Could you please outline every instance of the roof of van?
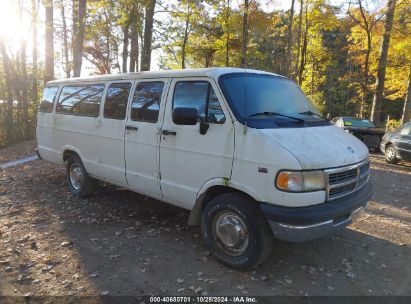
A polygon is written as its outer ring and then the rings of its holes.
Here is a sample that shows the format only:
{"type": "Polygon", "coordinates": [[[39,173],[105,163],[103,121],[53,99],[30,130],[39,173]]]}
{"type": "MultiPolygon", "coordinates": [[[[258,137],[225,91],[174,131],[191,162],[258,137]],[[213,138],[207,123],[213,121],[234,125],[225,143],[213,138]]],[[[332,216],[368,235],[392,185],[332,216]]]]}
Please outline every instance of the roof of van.
{"type": "Polygon", "coordinates": [[[238,68],[215,67],[213,68],[187,69],[181,70],[171,70],[151,71],[128,73],[120,73],[116,74],[102,75],[86,77],[75,77],[67,79],[55,80],[49,82],[46,84],[59,84],[79,82],[85,82],[108,81],[118,80],[149,79],[167,77],[199,77],[204,76],[217,78],[221,75],[231,73],[237,73],[242,72],[253,73],[266,74],[268,75],[281,76],[276,74],[262,71],[258,70],[238,68]]]}

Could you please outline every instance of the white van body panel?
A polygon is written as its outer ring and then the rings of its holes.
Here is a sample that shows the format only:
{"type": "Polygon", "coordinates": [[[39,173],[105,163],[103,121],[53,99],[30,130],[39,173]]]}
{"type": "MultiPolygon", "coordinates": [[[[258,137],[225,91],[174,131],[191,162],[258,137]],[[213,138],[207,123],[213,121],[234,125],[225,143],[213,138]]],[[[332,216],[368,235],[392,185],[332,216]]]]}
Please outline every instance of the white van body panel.
{"type": "Polygon", "coordinates": [[[171,83],[167,101],[163,115],[163,124],[161,129],[176,132],[176,135],[161,135],[160,146],[160,170],[161,178],[160,182],[162,195],[167,198],[175,201],[177,205],[188,209],[192,209],[196,201],[197,196],[202,186],[208,181],[213,178],[230,179],[234,152],[234,129],[233,122],[226,106],[214,82],[210,78],[204,77],[191,77],[189,78],[174,78],[171,83]],[[210,124],[208,131],[205,135],[201,135],[199,131],[200,127],[198,122],[195,126],[189,125],[177,125],[173,122],[172,117],[173,94],[176,83],[181,81],[207,81],[211,83],[217,96],[226,119],[225,124],[210,124]]]}
{"type": "MultiPolygon", "coordinates": [[[[99,117],[87,117],[55,113],[56,104],[53,113],[38,113],[37,136],[39,153],[43,159],[57,163],[63,163],[63,151],[68,150],[75,151],[80,157],[88,173],[96,178],[146,194],[187,209],[192,209],[197,199],[211,187],[217,185],[230,187],[245,192],[257,201],[281,206],[298,207],[320,204],[325,202],[325,191],[291,193],[278,190],[275,185],[275,178],[280,170],[324,169],[345,166],[362,161],[368,157],[368,150],[362,142],[349,134],[334,126],[295,128],[255,129],[247,127],[236,121],[217,83],[219,75],[236,72],[244,72],[244,69],[226,68],[213,68],[176,71],[169,71],[134,73],[62,80],[49,82],[48,86],[60,86],[60,90],[65,85],[95,83],[104,83],[107,89],[109,83],[127,81],[134,83],[130,94],[126,121],[110,121],[103,118],[104,98],[101,103],[99,117]],[[227,120],[223,125],[210,125],[206,135],[199,134],[199,126],[174,125],[171,114],[174,83],[186,79],[208,80],[213,86],[227,120]],[[143,81],[162,81],[166,82],[161,104],[158,123],[150,125],[129,120],[132,95],[137,83],[143,81]],[[138,130],[135,134],[124,132],[127,124],[137,126],[138,130]],[[161,130],[177,131],[177,136],[163,136],[161,130]]],[[[247,72],[274,75],[263,71],[247,70],[247,72]]]]}
{"type": "MultiPolygon", "coordinates": [[[[161,197],[161,192],[159,179],[160,175],[159,166],[159,154],[160,130],[162,122],[162,114],[165,103],[170,80],[166,78],[158,78],[154,81],[164,83],[164,87],[160,103],[160,111],[158,117],[158,121],[155,123],[131,120],[130,116],[132,103],[129,101],[126,125],[136,127],[138,130],[126,130],[125,135],[125,156],[127,183],[131,189],[153,196],[161,197]]],[[[138,83],[152,81],[147,79],[137,81],[131,94],[131,101],[138,83]]]]}
{"type": "MultiPolygon", "coordinates": [[[[298,128],[264,129],[260,130],[268,139],[275,142],[297,158],[301,166],[301,169],[307,170],[316,169],[333,168],[353,164],[367,159],[369,154],[368,149],[363,142],[350,134],[335,126],[329,126],[298,128]]],[[[292,168],[283,168],[286,169],[294,169],[292,168]]]]}
{"type": "Polygon", "coordinates": [[[63,162],[61,149],[58,149],[54,140],[55,135],[56,131],[54,127],[54,118],[55,114],[51,113],[39,112],[37,116],[37,127],[36,131],[37,141],[37,148],[42,158],[51,162],[57,163],[61,163],[63,162]]]}
{"type": "Polygon", "coordinates": [[[301,165],[298,159],[294,155],[290,153],[278,142],[267,137],[263,129],[258,129],[248,128],[236,121],[235,126],[236,133],[235,152],[232,177],[229,183],[235,185],[235,188],[240,189],[252,196],[257,201],[292,207],[298,207],[323,203],[325,200],[325,191],[321,191],[300,193],[288,193],[277,189],[275,185],[275,179],[278,171],[285,169],[293,170],[302,170],[301,165]],[[259,172],[265,169],[267,169],[267,173],[259,172]],[[285,168],[284,164],[287,164],[285,168]]]}

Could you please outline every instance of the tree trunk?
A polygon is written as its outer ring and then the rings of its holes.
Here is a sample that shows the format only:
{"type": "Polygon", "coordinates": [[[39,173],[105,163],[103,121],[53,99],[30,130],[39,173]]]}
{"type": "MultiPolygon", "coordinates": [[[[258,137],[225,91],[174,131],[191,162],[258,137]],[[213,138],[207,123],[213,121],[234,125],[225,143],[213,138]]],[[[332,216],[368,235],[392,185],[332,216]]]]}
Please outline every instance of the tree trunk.
{"type": "Polygon", "coordinates": [[[7,101],[5,117],[5,142],[7,146],[13,142],[13,102],[15,95],[13,91],[12,78],[10,73],[12,73],[9,58],[7,54],[6,47],[3,40],[0,37],[0,53],[2,58],[4,71],[5,80],[7,92],[7,101]]]}
{"type": "Polygon", "coordinates": [[[73,51],[73,77],[79,77],[81,73],[82,62],[83,52],[83,44],[85,31],[86,19],[86,12],[87,0],[78,0],[78,9],[77,24],[78,25],[74,26],[74,20],[73,23],[73,29],[74,27],[78,30],[75,34],[74,44],[73,51]]]}
{"type": "Polygon", "coordinates": [[[38,63],[37,36],[37,19],[38,13],[37,9],[38,1],[36,4],[36,0],[32,0],[32,74],[33,72],[32,81],[32,102],[36,104],[37,104],[38,100],[38,63]]]}
{"type": "MultiPolygon", "coordinates": [[[[188,40],[189,31],[190,21],[190,13],[188,8],[187,12],[185,24],[185,28],[183,40],[182,45],[182,53],[181,68],[184,69],[186,68],[186,47],[188,40]]],[[[188,3],[187,5],[189,5],[188,3]]]]}
{"type": "Polygon", "coordinates": [[[385,79],[386,71],[386,66],[389,47],[394,15],[395,12],[396,0],[389,0],[387,6],[387,11],[382,44],[381,49],[380,57],[378,62],[377,73],[376,90],[374,95],[372,108],[371,115],[371,120],[376,124],[381,124],[381,112],[384,90],[385,79]]]}
{"type": "Polygon", "coordinates": [[[46,21],[45,26],[45,82],[52,80],[54,77],[54,35],[53,12],[53,0],[46,0],[44,4],[45,6],[46,21]]]}
{"type": "Polygon", "coordinates": [[[144,35],[144,39],[141,57],[141,70],[144,71],[150,71],[151,57],[152,35],[153,31],[154,11],[156,3],[156,0],[150,0],[148,5],[145,10],[145,18],[144,35]]]}
{"type": "Polygon", "coordinates": [[[127,73],[127,68],[128,54],[129,36],[129,28],[130,26],[128,22],[124,27],[123,30],[123,41],[122,60],[122,71],[123,73],[127,73]]]}
{"type": "Polygon", "coordinates": [[[296,78],[298,74],[299,64],[300,59],[301,43],[302,22],[303,10],[303,0],[300,0],[300,8],[299,21],[297,35],[297,57],[295,63],[294,74],[294,78],[296,78]]]}
{"type": "Polygon", "coordinates": [[[405,123],[411,121],[411,66],[410,64],[410,69],[408,86],[407,95],[405,99],[404,104],[402,118],[402,123],[405,123]]]}
{"type": "Polygon", "coordinates": [[[130,25],[131,29],[131,39],[130,44],[131,42],[130,51],[130,57],[129,70],[130,72],[134,72],[138,71],[138,62],[139,40],[138,30],[139,16],[139,12],[137,4],[138,3],[134,3],[131,15],[131,21],[130,25]]]}
{"type": "Polygon", "coordinates": [[[308,37],[308,3],[306,3],[305,22],[305,29],[304,33],[303,44],[301,52],[301,60],[299,74],[298,82],[300,86],[302,84],[304,68],[305,68],[306,53],[307,49],[308,37]]]}
{"type": "Polygon", "coordinates": [[[64,52],[63,50],[64,56],[64,70],[66,74],[66,78],[70,78],[71,70],[71,66],[69,60],[68,40],[67,29],[67,25],[65,16],[65,12],[64,3],[61,3],[61,12],[63,32],[63,44],[64,52]]]}
{"type": "Polygon", "coordinates": [[[249,0],[244,0],[244,8],[243,17],[242,42],[242,50],[241,61],[241,65],[243,68],[247,68],[247,54],[248,34],[248,16],[249,4],[249,0]]]}
{"type": "Polygon", "coordinates": [[[225,63],[226,67],[229,67],[229,48],[230,36],[229,27],[230,9],[231,9],[230,4],[230,0],[227,0],[225,16],[226,35],[226,40],[225,59],[225,63]]]}
{"type": "Polygon", "coordinates": [[[291,54],[292,54],[291,50],[293,37],[292,38],[293,31],[292,33],[293,26],[294,12],[294,8],[295,0],[292,0],[291,4],[290,17],[289,23],[288,26],[287,41],[286,56],[285,73],[289,78],[291,75],[291,54]]]}

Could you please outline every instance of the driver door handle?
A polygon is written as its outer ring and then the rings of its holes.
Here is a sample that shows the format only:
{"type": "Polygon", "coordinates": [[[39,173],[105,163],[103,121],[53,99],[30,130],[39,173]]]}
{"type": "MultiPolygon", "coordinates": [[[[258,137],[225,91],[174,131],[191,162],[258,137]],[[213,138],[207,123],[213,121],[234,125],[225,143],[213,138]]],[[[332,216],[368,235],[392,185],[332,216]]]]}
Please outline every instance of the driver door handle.
{"type": "Polygon", "coordinates": [[[137,131],[138,129],[136,126],[126,125],[126,130],[131,131],[137,131]]]}
{"type": "Polygon", "coordinates": [[[175,131],[163,130],[162,129],[162,134],[165,135],[174,135],[175,137],[176,133],[175,131]]]}

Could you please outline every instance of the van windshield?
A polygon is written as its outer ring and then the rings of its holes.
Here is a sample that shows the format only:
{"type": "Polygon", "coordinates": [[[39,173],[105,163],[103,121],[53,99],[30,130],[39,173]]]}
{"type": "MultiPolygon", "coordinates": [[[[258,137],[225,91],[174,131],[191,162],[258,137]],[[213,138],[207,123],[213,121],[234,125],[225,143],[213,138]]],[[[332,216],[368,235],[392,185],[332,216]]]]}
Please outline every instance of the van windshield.
{"type": "Polygon", "coordinates": [[[253,120],[274,120],[278,118],[305,122],[303,121],[308,118],[313,119],[321,119],[318,115],[317,111],[311,102],[294,82],[285,78],[278,76],[250,73],[233,73],[224,75],[219,78],[219,82],[225,96],[238,120],[242,122],[253,120]]]}

